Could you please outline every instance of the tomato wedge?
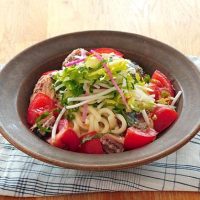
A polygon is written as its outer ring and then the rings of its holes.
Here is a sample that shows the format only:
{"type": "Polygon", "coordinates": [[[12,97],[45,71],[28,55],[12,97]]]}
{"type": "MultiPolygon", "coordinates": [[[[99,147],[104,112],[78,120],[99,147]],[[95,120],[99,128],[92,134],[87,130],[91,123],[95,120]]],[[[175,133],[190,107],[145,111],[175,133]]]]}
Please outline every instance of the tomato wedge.
{"type": "Polygon", "coordinates": [[[153,117],[154,115],[156,119],[154,121],[154,128],[157,132],[161,132],[170,126],[178,117],[178,113],[174,110],[169,108],[163,107],[156,107],[153,112],[153,117]]]}
{"type": "Polygon", "coordinates": [[[159,89],[161,93],[164,90],[169,92],[169,93],[173,98],[174,96],[174,89],[170,81],[164,74],[157,70],[153,73],[151,81],[151,83],[153,86],[154,88],[156,85],[156,89],[159,89]]]}
{"type": "Polygon", "coordinates": [[[52,145],[60,148],[72,151],[77,151],[79,147],[80,143],[80,140],[75,132],[75,131],[70,128],[66,129],[62,129],[56,136],[56,138],[54,142],[52,142],[52,145]]]}
{"type": "Polygon", "coordinates": [[[84,135],[80,138],[82,142],[82,143],[79,149],[80,152],[90,154],[102,154],[104,153],[103,148],[102,146],[99,138],[93,138],[93,135],[94,137],[96,133],[97,132],[93,131],[89,133],[84,135]],[[87,141],[87,139],[88,139],[90,140],[87,141]],[[84,142],[85,139],[86,141],[84,142]]]}
{"type": "Polygon", "coordinates": [[[37,93],[39,94],[36,94],[35,98],[30,102],[27,113],[27,122],[31,125],[33,125],[38,117],[45,112],[47,112],[51,111],[56,108],[55,101],[46,95],[42,93],[37,93]]]}
{"type": "Polygon", "coordinates": [[[113,53],[120,57],[123,57],[123,54],[120,52],[114,49],[110,48],[96,48],[98,49],[94,49],[94,51],[100,54],[106,53],[105,54],[113,53]]]}
{"type": "Polygon", "coordinates": [[[150,83],[150,88],[154,91],[150,91],[149,94],[153,95],[151,94],[155,95],[155,99],[158,100],[161,98],[161,91],[160,87],[159,87],[154,83],[150,83]]]}
{"type": "Polygon", "coordinates": [[[58,133],[56,135],[55,141],[52,141],[51,138],[46,141],[52,145],[52,146],[56,146],[56,147],[72,151],[77,151],[79,147],[80,143],[80,140],[75,131],[71,128],[71,124],[69,123],[67,119],[62,119],[59,121],[58,128],[58,133]]]}
{"type": "Polygon", "coordinates": [[[82,141],[86,138],[90,138],[91,136],[91,138],[98,133],[96,131],[92,131],[90,132],[85,134],[80,137],[80,138],[82,141]]]}
{"type": "Polygon", "coordinates": [[[141,147],[145,145],[150,143],[156,139],[156,135],[158,134],[154,129],[150,129],[150,128],[145,130],[141,130],[133,127],[129,127],[127,130],[125,137],[124,144],[124,149],[126,150],[130,150],[141,147]]]}
{"type": "Polygon", "coordinates": [[[100,139],[92,139],[82,144],[80,148],[80,152],[90,154],[103,154],[104,152],[101,144],[100,139]]]}

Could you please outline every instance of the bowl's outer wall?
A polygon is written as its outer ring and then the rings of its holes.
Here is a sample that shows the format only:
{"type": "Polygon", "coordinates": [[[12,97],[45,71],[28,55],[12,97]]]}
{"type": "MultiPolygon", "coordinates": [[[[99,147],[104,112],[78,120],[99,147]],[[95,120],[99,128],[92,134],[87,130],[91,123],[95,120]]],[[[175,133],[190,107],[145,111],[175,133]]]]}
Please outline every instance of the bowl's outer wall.
{"type": "Polygon", "coordinates": [[[68,168],[99,170],[114,169],[135,166],[150,162],[154,160],[162,157],[178,149],[193,137],[199,129],[200,119],[200,105],[199,101],[200,97],[199,87],[200,83],[200,75],[194,64],[189,61],[185,56],[168,46],[157,41],[138,35],[126,33],[109,31],[90,31],[65,35],[50,39],[36,45],[24,51],[9,62],[0,74],[0,91],[1,97],[0,102],[1,116],[0,114],[1,131],[5,138],[17,147],[30,155],[44,161],[68,168]],[[30,133],[26,121],[26,112],[30,98],[34,85],[43,72],[54,69],[59,69],[64,59],[70,51],[80,47],[90,49],[97,47],[111,47],[119,50],[123,52],[125,56],[135,61],[144,68],[145,71],[151,74],[157,69],[166,74],[172,81],[176,90],[182,90],[183,94],[179,102],[178,111],[180,115],[178,120],[154,142],[144,147],[131,151],[124,152],[117,155],[90,155],[75,153],[52,147],[34,135],[30,133]]]}

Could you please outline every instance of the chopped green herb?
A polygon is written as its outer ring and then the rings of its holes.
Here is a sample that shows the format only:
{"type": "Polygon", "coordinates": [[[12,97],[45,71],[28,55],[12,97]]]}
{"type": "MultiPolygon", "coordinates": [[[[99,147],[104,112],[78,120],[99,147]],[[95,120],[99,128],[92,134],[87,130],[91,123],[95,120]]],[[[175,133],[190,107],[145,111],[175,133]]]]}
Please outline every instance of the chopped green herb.
{"type": "Polygon", "coordinates": [[[145,83],[149,83],[151,78],[149,74],[145,74],[144,78],[143,78],[145,83]]]}

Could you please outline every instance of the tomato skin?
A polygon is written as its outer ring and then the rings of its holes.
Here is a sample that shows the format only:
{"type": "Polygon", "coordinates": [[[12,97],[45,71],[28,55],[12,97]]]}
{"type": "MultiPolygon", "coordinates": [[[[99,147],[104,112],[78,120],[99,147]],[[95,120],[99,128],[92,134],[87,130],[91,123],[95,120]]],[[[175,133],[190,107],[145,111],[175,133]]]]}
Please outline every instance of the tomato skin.
{"type": "Polygon", "coordinates": [[[83,153],[92,154],[103,154],[104,152],[99,138],[94,138],[88,141],[85,141],[84,143],[84,139],[88,137],[88,138],[92,137],[91,138],[97,134],[95,131],[91,131],[93,132],[90,132],[86,134],[81,136],[80,138],[83,143],[80,145],[79,152],[83,153]]]}
{"type": "Polygon", "coordinates": [[[174,110],[169,108],[163,107],[156,107],[153,112],[153,116],[154,115],[156,119],[154,121],[154,128],[157,132],[161,132],[170,126],[178,117],[178,113],[174,110]]]}
{"type": "Polygon", "coordinates": [[[150,143],[156,139],[156,135],[158,134],[154,129],[150,129],[150,128],[145,130],[141,130],[133,127],[129,127],[127,130],[125,137],[124,144],[124,149],[126,150],[130,150],[141,147],[150,143]]]}
{"type": "Polygon", "coordinates": [[[30,102],[27,113],[27,122],[31,125],[33,125],[38,117],[45,112],[50,111],[56,108],[55,101],[46,95],[42,93],[37,93],[39,94],[36,94],[35,98],[30,102]]]}
{"type": "Polygon", "coordinates": [[[154,91],[150,91],[149,94],[152,95],[152,94],[155,95],[155,99],[158,100],[161,98],[161,89],[154,83],[150,83],[150,88],[154,91]]]}
{"type": "Polygon", "coordinates": [[[55,141],[52,141],[50,142],[52,145],[57,147],[60,148],[72,151],[77,151],[79,147],[80,143],[80,140],[75,132],[76,131],[74,131],[70,128],[67,129],[63,128],[60,132],[59,131],[57,135],[56,136],[56,137],[55,141]]]}
{"type": "Polygon", "coordinates": [[[90,132],[85,134],[80,137],[81,141],[82,140],[87,137],[91,137],[95,135],[96,134],[98,133],[96,131],[92,131],[90,132]]]}
{"type": "Polygon", "coordinates": [[[92,139],[82,144],[81,145],[81,146],[79,150],[80,152],[90,154],[103,154],[104,152],[101,144],[100,139],[92,139]]]}
{"type": "Polygon", "coordinates": [[[163,86],[163,85],[159,80],[155,79],[152,78],[151,81],[151,83],[155,84],[156,86],[162,88],[163,86]]]}
{"type": "Polygon", "coordinates": [[[151,83],[153,83],[159,87],[159,88],[169,91],[170,94],[173,98],[174,96],[174,89],[169,79],[162,73],[158,70],[157,70],[153,73],[151,83]]]}
{"type": "Polygon", "coordinates": [[[96,52],[101,54],[104,53],[110,54],[108,53],[113,53],[120,57],[123,57],[123,54],[120,52],[112,48],[98,48],[93,50],[96,52]]]}

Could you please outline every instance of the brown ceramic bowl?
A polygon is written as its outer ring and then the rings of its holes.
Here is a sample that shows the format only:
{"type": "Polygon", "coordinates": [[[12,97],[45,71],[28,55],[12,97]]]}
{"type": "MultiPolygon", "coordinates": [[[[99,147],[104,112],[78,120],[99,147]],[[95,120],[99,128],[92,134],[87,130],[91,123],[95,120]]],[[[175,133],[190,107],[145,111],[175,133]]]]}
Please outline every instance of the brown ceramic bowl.
{"type": "Polygon", "coordinates": [[[18,55],[7,64],[0,74],[0,130],[3,136],[12,144],[22,151],[33,157],[43,161],[67,168],[86,170],[109,170],[125,168],[146,164],[163,157],[177,150],[189,141],[200,129],[200,94],[199,90],[200,82],[200,74],[194,64],[189,61],[185,56],[174,49],[158,41],[149,38],[134,34],[110,31],[87,31],[59,36],[39,43],[29,48],[18,55]],[[111,47],[119,50],[125,54],[125,56],[135,61],[144,68],[146,72],[151,73],[157,69],[163,72],[172,80],[176,90],[182,90],[183,94],[178,104],[179,119],[173,125],[160,135],[158,139],[150,144],[138,149],[117,154],[103,155],[90,155],[71,152],[53,147],[43,141],[29,131],[26,121],[26,112],[29,101],[34,85],[43,72],[50,70],[59,68],[63,60],[70,51],[79,47],[89,49],[99,47],[111,47]]]}

